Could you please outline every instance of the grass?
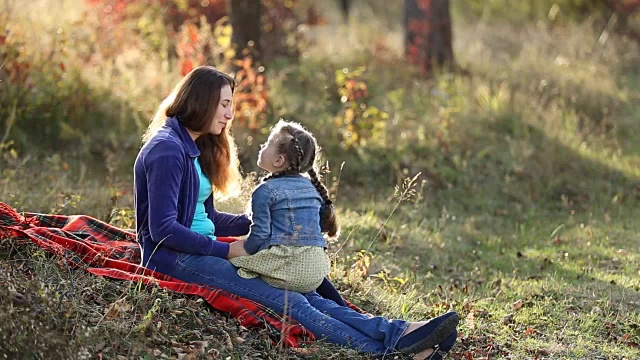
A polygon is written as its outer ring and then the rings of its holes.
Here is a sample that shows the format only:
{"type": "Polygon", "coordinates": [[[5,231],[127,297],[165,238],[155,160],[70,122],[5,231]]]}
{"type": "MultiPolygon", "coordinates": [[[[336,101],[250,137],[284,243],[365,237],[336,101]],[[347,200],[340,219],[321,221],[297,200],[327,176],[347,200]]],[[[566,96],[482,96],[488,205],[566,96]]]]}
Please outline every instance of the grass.
{"type": "MultiPolygon", "coordinates": [[[[279,62],[267,67],[273,117],[293,117],[315,131],[332,167],[325,180],[334,190],[343,234],[329,248],[334,260],[331,278],[348,299],[372,313],[410,320],[425,319],[453,308],[462,315],[461,337],[450,357],[457,359],[635,359],[640,357],[640,257],[638,250],[640,185],[639,113],[640,83],[636,74],[640,52],[636,43],[612,36],[602,42],[600,29],[589,23],[553,27],[531,24],[516,29],[488,23],[460,24],[455,29],[457,61],[470,71],[469,76],[443,74],[429,82],[418,79],[412,70],[398,71],[399,48],[390,40],[401,36],[391,28],[382,41],[373,37],[376,22],[356,21],[357,25],[336,30],[349,32],[348,45],[336,50],[330,27],[316,32],[316,43],[298,63],[279,62]],[[345,149],[334,121],[343,108],[336,93],[335,70],[361,68],[370,94],[361,104],[381,108],[390,114],[382,135],[363,148],[345,149]]],[[[0,352],[12,358],[101,358],[358,359],[367,357],[322,343],[300,350],[282,350],[259,329],[244,329],[227,316],[208,309],[202,300],[149,287],[97,278],[79,269],[69,269],[33,245],[6,238],[0,244],[0,320],[0,352]]],[[[124,147],[112,146],[92,163],[82,154],[1,151],[0,199],[21,211],[89,214],[122,227],[132,228],[131,162],[134,152],[128,136],[124,147]]],[[[242,198],[216,206],[229,211],[243,211],[253,178],[249,176],[242,198]]],[[[243,144],[245,170],[254,170],[251,148],[266,136],[258,133],[252,144],[243,144]]],[[[122,124],[123,116],[118,111],[113,124],[122,124]]],[[[123,69],[125,77],[138,76],[123,69]]],[[[144,74],[153,79],[153,70],[144,74]]]]}

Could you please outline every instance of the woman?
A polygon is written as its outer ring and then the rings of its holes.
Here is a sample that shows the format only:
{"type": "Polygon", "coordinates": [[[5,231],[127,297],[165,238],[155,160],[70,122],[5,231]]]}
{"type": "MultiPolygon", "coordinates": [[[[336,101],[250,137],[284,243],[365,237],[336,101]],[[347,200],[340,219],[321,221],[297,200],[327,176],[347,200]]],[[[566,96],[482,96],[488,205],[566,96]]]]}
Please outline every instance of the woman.
{"type": "MultiPolygon", "coordinates": [[[[353,348],[366,353],[383,354],[398,351],[426,358],[436,349],[447,351],[455,341],[458,316],[454,311],[424,322],[411,322],[366,316],[321,296],[315,291],[305,294],[290,292],[272,287],[259,278],[245,279],[239,276],[236,269],[227,259],[248,255],[241,240],[230,244],[214,240],[216,236],[236,236],[248,234],[251,222],[247,216],[229,214],[216,211],[213,205],[213,195],[229,196],[238,189],[241,178],[239,171],[235,144],[229,133],[230,123],[233,118],[233,79],[212,67],[204,66],[195,69],[179,82],[170,96],[163,101],[143,139],[144,144],[137,157],[134,169],[134,188],[137,236],[143,253],[142,265],[151,269],[187,282],[206,284],[258,302],[282,314],[287,303],[286,312],[320,339],[353,348]]],[[[336,290],[325,282],[323,286],[336,290]]]]}

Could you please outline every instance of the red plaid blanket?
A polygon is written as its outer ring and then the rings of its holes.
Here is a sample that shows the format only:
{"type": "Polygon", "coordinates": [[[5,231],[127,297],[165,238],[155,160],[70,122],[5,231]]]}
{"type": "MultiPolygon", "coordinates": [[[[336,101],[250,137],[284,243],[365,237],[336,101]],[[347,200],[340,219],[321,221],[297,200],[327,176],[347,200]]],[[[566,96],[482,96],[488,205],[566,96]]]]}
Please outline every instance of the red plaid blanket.
{"type": "MultiPolygon", "coordinates": [[[[28,239],[48,251],[59,256],[71,266],[84,269],[93,274],[128,281],[140,281],[148,285],[154,285],[180,293],[197,295],[202,297],[215,309],[229,313],[245,327],[267,327],[276,339],[281,333],[286,346],[298,347],[301,343],[315,339],[312,333],[291,319],[284,320],[280,315],[258,303],[212,287],[184,282],[139,266],[141,254],[134,233],[118,228],[86,215],[77,215],[71,216],[31,213],[20,214],[6,204],[0,202],[0,240],[12,238],[28,239]]],[[[230,241],[234,239],[220,239],[230,241]]]]}

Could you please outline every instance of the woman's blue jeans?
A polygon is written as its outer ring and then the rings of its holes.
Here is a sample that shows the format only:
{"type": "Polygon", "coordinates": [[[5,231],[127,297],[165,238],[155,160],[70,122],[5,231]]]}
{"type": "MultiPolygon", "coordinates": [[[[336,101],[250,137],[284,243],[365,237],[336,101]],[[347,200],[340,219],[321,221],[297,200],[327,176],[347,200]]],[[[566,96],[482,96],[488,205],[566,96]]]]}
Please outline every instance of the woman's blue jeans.
{"type": "Polygon", "coordinates": [[[389,320],[383,317],[369,317],[344,306],[340,306],[333,301],[321,297],[315,291],[307,294],[292,292],[272,287],[258,278],[244,279],[237,275],[237,269],[228,260],[216,257],[182,253],[173,269],[155,268],[160,272],[183,281],[209,285],[257,302],[266,306],[280,314],[284,314],[285,298],[286,293],[287,314],[313,333],[317,339],[352,348],[362,352],[382,355],[394,352],[395,345],[409,324],[402,320],[389,320]]]}

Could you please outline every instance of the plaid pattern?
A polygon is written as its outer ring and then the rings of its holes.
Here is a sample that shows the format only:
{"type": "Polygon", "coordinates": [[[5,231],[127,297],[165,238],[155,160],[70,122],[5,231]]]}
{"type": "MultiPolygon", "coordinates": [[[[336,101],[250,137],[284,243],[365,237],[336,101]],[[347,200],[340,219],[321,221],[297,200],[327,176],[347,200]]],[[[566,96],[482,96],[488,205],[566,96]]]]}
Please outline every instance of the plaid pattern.
{"type": "MultiPolygon", "coordinates": [[[[245,327],[266,327],[275,340],[280,340],[280,334],[285,344],[292,347],[297,347],[304,343],[315,340],[314,335],[292,319],[284,321],[283,317],[259,303],[243,298],[222,290],[208,286],[184,282],[139,266],[141,255],[134,232],[120,229],[86,215],[77,215],[71,216],[31,213],[20,214],[6,204],[0,202],[0,239],[15,238],[29,240],[46,250],[58,256],[69,265],[76,268],[82,268],[93,274],[123,280],[141,282],[148,285],[155,285],[175,292],[201,296],[215,309],[229,313],[245,327]]],[[[230,242],[234,238],[218,238],[219,240],[230,242]]]]}

